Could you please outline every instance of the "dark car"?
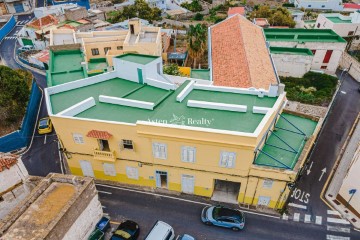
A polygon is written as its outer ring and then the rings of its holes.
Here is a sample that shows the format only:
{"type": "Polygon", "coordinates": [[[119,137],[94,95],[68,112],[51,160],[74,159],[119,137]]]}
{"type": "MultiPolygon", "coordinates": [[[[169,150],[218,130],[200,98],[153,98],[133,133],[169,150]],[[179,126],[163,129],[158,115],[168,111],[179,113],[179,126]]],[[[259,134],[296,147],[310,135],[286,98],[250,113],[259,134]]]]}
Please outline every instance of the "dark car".
{"type": "Polygon", "coordinates": [[[139,235],[140,229],[138,224],[130,220],[126,220],[126,221],[121,223],[113,233],[111,240],[133,240],[137,239],[139,235]]]}
{"type": "Polygon", "coordinates": [[[235,209],[233,209],[221,206],[206,206],[202,211],[201,215],[201,219],[205,224],[210,225],[214,225],[222,227],[229,228],[235,231],[237,231],[243,229],[245,225],[245,217],[244,213],[239,210],[235,209]]]}

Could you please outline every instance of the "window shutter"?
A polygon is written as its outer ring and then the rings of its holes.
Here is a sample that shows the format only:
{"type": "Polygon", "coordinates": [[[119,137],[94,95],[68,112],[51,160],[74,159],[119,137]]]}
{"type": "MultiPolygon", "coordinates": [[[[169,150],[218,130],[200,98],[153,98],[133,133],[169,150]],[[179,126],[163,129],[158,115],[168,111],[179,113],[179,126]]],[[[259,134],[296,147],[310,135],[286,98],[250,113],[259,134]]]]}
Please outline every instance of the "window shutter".
{"type": "Polygon", "coordinates": [[[229,153],[228,156],[227,166],[228,168],[232,168],[234,164],[234,154],[233,153],[229,153]]]}
{"type": "Polygon", "coordinates": [[[154,152],[155,158],[160,158],[160,152],[159,145],[155,143],[154,146],[154,152]]]}
{"type": "Polygon", "coordinates": [[[196,151],[192,148],[190,149],[189,150],[188,156],[189,154],[188,158],[188,161],[193,163],[194,161],[194,151],[196,151]]]}
{"type": "Polygon", "coordinates": [[[186,147],[182,147],[182,161],[187,162],[188,162],[188,148],[186,147]]]}

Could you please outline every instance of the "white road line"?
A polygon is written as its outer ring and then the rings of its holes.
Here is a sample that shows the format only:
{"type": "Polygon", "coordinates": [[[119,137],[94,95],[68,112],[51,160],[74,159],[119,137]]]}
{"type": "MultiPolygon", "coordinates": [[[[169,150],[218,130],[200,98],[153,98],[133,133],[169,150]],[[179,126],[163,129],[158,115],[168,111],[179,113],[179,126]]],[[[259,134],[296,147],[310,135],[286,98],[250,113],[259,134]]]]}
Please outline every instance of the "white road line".
{"type": "Polygon", "coordinates": [[[293,221],[299,222],[300,218],[300,213],[294,213],[294,216],[293,221]]]}
{"type": "Polygon", "coordinates": [[[284,213],[282,216],[283,221],[284,220],[288,220],[288,216],[284,213]]]}
{"type": "Polygon", "coordinates": [[[328,210],[327,209],[327,214],[332,215],[336,215],[341,216],[341,215],[338,211],[328,210]]]}
{"type": "Polygon", "coordinates": [[[337,236],[331,235],[326,235],[326,239],[329,240],[350,240],[350,237],[337,236]]]}
{"type": "Polygon", "coordinates": [[[346,224],[350,224],[347,220],[335,218],[329,218],[328,216],[327,221],[327,222],[334,223],[346,224]]]}
{"type": "Polygon", "coordinates": [[[113,193],[109,192],[103,191],[99,191],[97,192],[102,193],[110,195],[113,193]]]}
{"type": "Polygon", "coordinates": [[[352,229],[338,226],[327,226],[327,230],[329,231],[340,232],[346,233],[350,233],[350,230],[352,229]]]}
{"type": "Polygon", "coordinates": [[[101,207],[104,209],[107,207],[103,206],[101,207]]]}
{"type": "MultiPolygon", "coordinates": [[[[134,192],[148,195],[157,196],[161,197],[166,198],[187,202],[193,203],[206,206],[211,206],[211,204],[204,203],[190,200],[180,198],[169,196],[158,194],[156,193],[144,192],[136,190],[113,186],[101,184],[95,184],[98,186],[106,187],[116,189],[132,192],[134,192]]],[[[272,218],[279,219],[279,217],[265,214],[259,213],[254,212],[245,210],[242,208],[240,208],[241,211],[245,213],[262,216],[272,218]]]]}
{"type": "Polygon", "coordinates": [[[311,221],[311,215],[305,214],[305,217],[304,222],[306,223],[310,223],[311,221]]]}
{"type": "Polygon", "coordinates": [[[289,203],[288,206],[297,207],[295,208],[305,209],[306,211],[307,207],[308,206],[293,203],[289,203]]]}
{"type": "Polygon", "coordinates": [[[322,223],[322,216],[316,216],[316,218],[315,223],[319,225],[323,224],[322,223]]]}
{"type": "Polygon", "coordinates": [[[46,144],[47,138],[47,134],[45,134],[44,141],[44,146],[46,144]]]}
{"type": "Polygon", "coordinates": [[[342,94],[346,94],[346,92],[345,91],[341,91],[342,94]]]}

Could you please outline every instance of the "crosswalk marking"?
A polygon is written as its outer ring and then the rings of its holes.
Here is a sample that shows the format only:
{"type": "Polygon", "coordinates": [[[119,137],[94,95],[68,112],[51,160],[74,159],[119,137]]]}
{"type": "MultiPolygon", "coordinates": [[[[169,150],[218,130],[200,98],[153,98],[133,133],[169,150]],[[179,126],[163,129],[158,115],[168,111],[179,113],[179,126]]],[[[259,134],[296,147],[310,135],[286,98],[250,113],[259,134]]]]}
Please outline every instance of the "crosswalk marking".
{"type": "Polygon", "coordinates": [[[299,222],[300,217],[300,213],[294,213],[294,217],[293,220],[299,222]]]}
{"type": "Polygon", "coordinates": [[[307,209],[307,206],[293,203],[289,203],[288,206],[290,206],[303,209],[307,209]]]}
{"type": "Polygon", "coordinates": [[[316,218],[315,223],[319,225],[323,224],[322,223],[322,216],[316,216],[316,218]]]}
{"type": "Polygon", "coordinates": [[[341,216],[341,215],[338,211],[328,210],[327,209],[327,214],[332,215],[336,215],[341,216]]]}
{"type": "Polygon", "coordinates": [[[5,37],[6,40],[14,39],[18,38],[15,36],[8,36],[10,37],[5,37]]]}
{"type": "Polygon", "coordinates": [[[350,224],[347,220],[336,218],[332,218],[328,217],[327,220],[327,222],[334,223],[346,224],[350,224]]]}
{"type": "Polygon", "coordinates": [[[329,240],[350,240],[350,237],[337,236],[331,235],[326,235],[326,239],[329,240]]]}
{"type": "Polygon", "coordinates": [[[349,228],[337,226],[327,226],[327,230],[330,231],[337,232],[350,233],[350,230],[352,229],[349,228]]]}
{"type": "Polygon", "coordinates": [[[305,217],[304,222],[306,223],[310,223],[311,221],[311,215],[309,215],[305,214],[305,217]]]}
{"type": "Polygon", "coordinates": [[[24,20],[23,21],[19,21],[18,20],[17,25],[23,25],[27,24],[30,20],[24,20]]]}

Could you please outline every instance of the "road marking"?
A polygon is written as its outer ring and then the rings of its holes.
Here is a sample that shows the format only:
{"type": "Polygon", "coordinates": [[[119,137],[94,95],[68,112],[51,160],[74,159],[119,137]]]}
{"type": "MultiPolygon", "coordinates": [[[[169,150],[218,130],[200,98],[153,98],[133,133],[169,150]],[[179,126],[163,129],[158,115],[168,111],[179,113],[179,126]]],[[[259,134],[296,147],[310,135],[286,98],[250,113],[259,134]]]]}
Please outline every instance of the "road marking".
{"type": "Polygon", "coordinates": [[[341,91],[342,94],[346,94],[346,92],[345,91],[341,91]]]}
{"type": "Polygon", "coordinates": [[[47,134],[45,134],[44,141],[44,146],[46,144],[47,138],[47,134]]]}
{"type": "Polygon", "coordinates": [[[328,222],[335,223],[346,224],[350,224],[347,220],[335,218],[329,218],[328,216],[327,221],[328,222]]]}
{"type": "Polygon", "coordinates": [[[97,192],[102,193],[110,195],[113,193],[109,192],[103,191],[99,191],[97,192]]]}
{"type": "Polygon", "coordinates": [[[284,220],[288,220],[288,216],[284,213],[282,216],[283,221],[284,220]]]}
{"type": "Polygon", "coordinates": [[[332,215],[336,215],[341,216],[341,214],[337,211],[331,210],[327,210],[327,214],[332,215]]]}
{"type": "Polygon", "coordinates": [[[350,233],[351,228],[350,230],[350,228],[346,228],[338,226],[327,226],[327,230],[329,231],[340,232],[346,233],[350,233]]]}
{"type": "Polygon", "coordinates": [[[322,169],[321,172],[322,172],[320,177],[319,180],[320,182],[323,176],[326,172],[326,168],[322,169]]]}
{"type": "Polygon", "coordinates": [[[310,223],[311,221],[311,215],[305,214],[305,217],[304,222],[306,223],[310,223]]]}
{"type": "Polygon", "coordinates": [[[310,166],[307,171],[307,175],[309,175],[311,171],[311,169],[313,165],[313,161],[312,161],[310,166]]]}
{"type": "MultiPolygon", "coordinates": [[[[143,192],[138,190],[130,189],[119,187],[101,184],[95,184],[98,186],[106,187],[116,189],[132,192],[134,192],[148,195],[157,196],[161,197],[166,198],[187,202],[193,203],[206,206],[211,206],[211,204],[194,201],[170,196],[163,195],[155,193],[147,192],[143,192]]],[[[259,213],[254,212],[245,210],[244,209],[239,207],[241,211],[246,213],[256,215],[272,218],[279,219],[279,217],[265,214],[259,213]]]]}
{"type": "Polygon", "coordinates": [[[306,211],[307,207],[308,206],[293,203],[289,203],[288,206],[297,207],[295,208],[305,209],[306,211]]]}
{"type": "Polygon", "coordinates": [[[322,223],[322,216],[316,216],[316,220],[315,223],[319,225],[323,224],[322,223]]]}
{"type": "Polygon", "coordinates": [[[337,236],[331,235],[326,235],[326,239],[329,240],[350,240],[350,237],[337,236]]]}
{"type": "Polygon", "coordinates": [[[300,213],[294,213],[294,216],[293,221],[299,222],[300,218],[300,213]]]}

